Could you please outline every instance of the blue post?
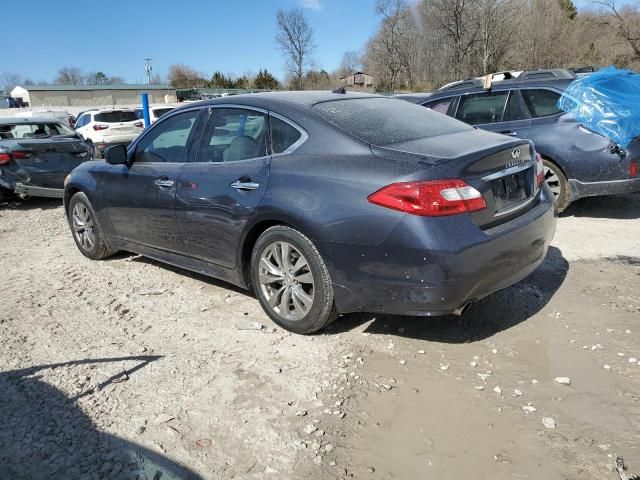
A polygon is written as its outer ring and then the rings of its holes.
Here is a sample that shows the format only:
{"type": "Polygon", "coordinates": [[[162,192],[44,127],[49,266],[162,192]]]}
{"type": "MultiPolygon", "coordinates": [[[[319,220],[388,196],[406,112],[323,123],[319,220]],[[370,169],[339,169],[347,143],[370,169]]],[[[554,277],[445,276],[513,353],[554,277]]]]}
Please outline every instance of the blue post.
{"type": "Polygon", "coordinates": [[[144,121],[145,128],[148,128],[150,125],[149,103],[148,100],[148,93],[143,93],[141,94],[142,102],[142,106],[144,121]]]}

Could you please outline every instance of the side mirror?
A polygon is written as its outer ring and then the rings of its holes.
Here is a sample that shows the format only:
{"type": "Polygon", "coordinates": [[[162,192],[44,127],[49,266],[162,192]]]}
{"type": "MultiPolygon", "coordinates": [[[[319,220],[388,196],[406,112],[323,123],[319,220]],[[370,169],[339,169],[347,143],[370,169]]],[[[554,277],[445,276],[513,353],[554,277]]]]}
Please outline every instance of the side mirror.
{"type": "Polygon", "coordinates": [[[127,148],[123,145],[116,145],[107,148],[104,152],[104,157],[107,163],[114,165],[123,164],[127,164],[127,148]]]}

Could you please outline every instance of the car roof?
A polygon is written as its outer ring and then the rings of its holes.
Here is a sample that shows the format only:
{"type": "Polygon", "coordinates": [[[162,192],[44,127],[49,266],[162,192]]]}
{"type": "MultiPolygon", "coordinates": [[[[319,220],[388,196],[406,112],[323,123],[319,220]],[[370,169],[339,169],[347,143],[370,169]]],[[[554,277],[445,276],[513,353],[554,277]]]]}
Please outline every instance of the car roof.
{"type": "Polygon", "coordinates": [[[26,117],[16,116],[14,117],[0,117],[0,125],[16,124],[23,123],[60,123],[58,120],[52,117],[26,117]]]}
{"type": "Polygon", "coordinates": [[[281,92],[263,92],[258,95],[254,94],[242,94],[217,98],[209,99],[197,102],[189,103],[189,107],[204,105],[229,104],[239,104],[252,105],[265,104],[282,104],[282,102],[310,107],[316,104],[331,101],[350,99],[369,98],[390,98],[379,95],[355,92],[336,93],[331,91],[283,91],[281,92]]]}
{"type": "Polygon", "coordinates": [[[514,80],[495,82],[489,90],[484,89],[481,85],[472,85],[467,87],[457,88],[450,88],[438,91],[429,96],[425,96],[419,101],[434,100],[441,98],[456,96],[473,93],[480,93],[492,91],[501,91],[513,89],[532,88],[554,88],[558,90],[565,90],[569,84],[576,79],[564,79],[554,79],[514,80]]]}

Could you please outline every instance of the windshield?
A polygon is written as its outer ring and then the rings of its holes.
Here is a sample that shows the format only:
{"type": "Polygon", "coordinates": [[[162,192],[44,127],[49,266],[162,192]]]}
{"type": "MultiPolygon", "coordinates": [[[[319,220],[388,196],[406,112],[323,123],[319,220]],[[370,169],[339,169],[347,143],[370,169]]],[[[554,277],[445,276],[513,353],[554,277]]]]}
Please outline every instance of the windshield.
{"type": "Polygon", "coordinates": [[[98,122],[111,123],[115,123],[135,121],[139,119],[134,111],[112,111],[110,112],[104,112],[98,113],[94,115],[94,120],[98,122]]]}
{"type": "Polygon", "coordinates": [[[341,129],[368,143],[381,146],[386,146],[420,139],[449,134],[472,129],[472,127],[426,108],[397,99],[387,98],[360,98],[325,102],[317,104],[313,107],[320,112],[332,123],[341,129]]]}
{"type": "Polygon", "coordinates": [[[75,135],[75,133],[69,128],[60,123],[48,122],[32,122],[28,123],[6,124],[0,126],[0,139],[12,139],[35,138],[45,138],[53,136],[62,136],[75,135]]]}

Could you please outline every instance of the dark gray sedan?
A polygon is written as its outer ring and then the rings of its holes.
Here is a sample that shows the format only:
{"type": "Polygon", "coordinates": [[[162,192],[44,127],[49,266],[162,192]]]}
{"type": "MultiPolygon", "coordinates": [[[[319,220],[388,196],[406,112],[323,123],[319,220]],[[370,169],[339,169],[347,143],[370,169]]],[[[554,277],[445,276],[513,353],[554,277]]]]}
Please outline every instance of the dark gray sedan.
{"type": "Polygon", "coordinates": [[[15,118],[0,118],[0,198],[16,194],[23,197],[36,196],[63,198],[63,179],[81,163],[91,159],[91,148],[70,128],[55,120],[13,117],[15,118]]]}
{"type": "Polygon", "coordinates": [[[542,162],[529,142],[474,129],[458,121],[416,105],[374,95],[321,92],[285,92],[237,96],[190,104],[167,113],[127,148],[119,145],[106,150],[106,162],[88,162],[73,170],[66,183],[65,205],[72,234],[82,254],[98,260],[124,249],[253,289],[267,314],[278,324],[296,333],[309,333],[322,328],[342,314],[363,311],[423,316],[462,313],[470,303],[527,277],[543,260],[556,226],[553,196],[545,183],[542,162]]]}

